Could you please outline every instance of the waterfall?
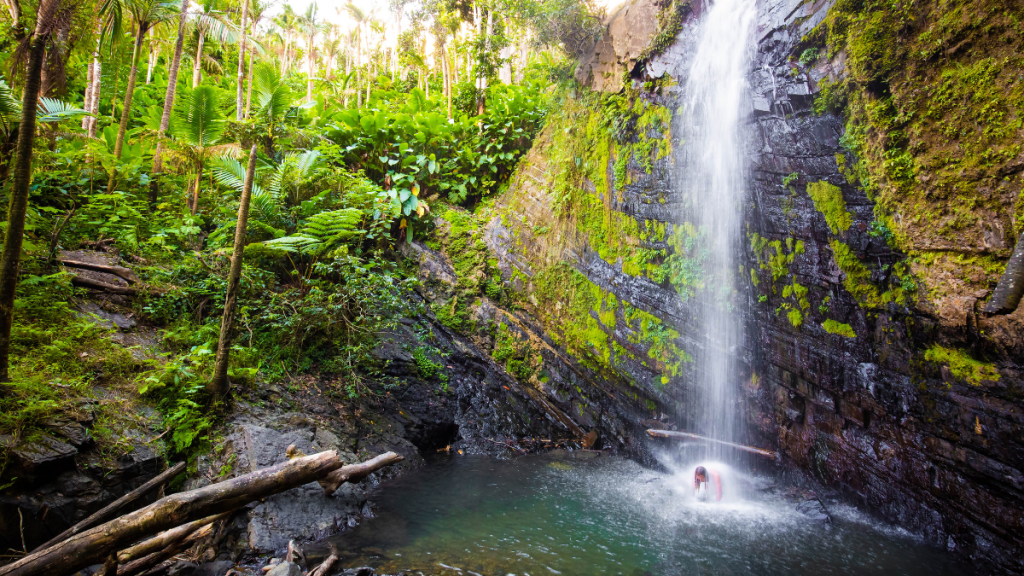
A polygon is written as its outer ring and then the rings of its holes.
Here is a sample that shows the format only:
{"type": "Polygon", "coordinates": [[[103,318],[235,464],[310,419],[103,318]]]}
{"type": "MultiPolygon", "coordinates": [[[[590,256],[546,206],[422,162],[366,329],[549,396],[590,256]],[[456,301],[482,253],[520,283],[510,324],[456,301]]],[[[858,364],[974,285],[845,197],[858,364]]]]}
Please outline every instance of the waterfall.
{"type": "MultiPolygon", "coordinates": [[[[686,88],[681,115],[683,141],[676,185],[682,187],[686,201],[680,219],[694,225],[698,253],[689,255],[702,261],[704,288],[692,303],[695,316],[695,340],[702,342],[701,348],[693,352],[697,381],[693,383],[691,409],[697,410],[690,421],[696,432],[727,441],[737,441],[738,389],[737,350],[742,338],[742,321],[736,305],[739,261],[736,255],[741,245],[746,173],[741,126],[746,110],[743,105],[752,53],[752,27],[756,16],[755,0],[712,0],[699,23],[695,55],[685,82],[686,88]]],[[[718,460],[730,455],[721,448],[709,447],[711,457],[718,460]]]]}

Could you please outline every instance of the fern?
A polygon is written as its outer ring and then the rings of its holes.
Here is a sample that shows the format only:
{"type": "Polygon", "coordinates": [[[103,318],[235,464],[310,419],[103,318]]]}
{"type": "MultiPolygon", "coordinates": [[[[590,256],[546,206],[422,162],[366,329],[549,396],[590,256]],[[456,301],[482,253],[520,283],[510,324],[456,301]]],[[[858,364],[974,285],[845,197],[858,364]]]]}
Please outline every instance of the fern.
{"type": "Polygon", "coordinates": [[[336,254],[343,250],[345,242],[364,235],[366,231],[360,228],[363,216],[362,212],[354,207],[315,214],[311,217],[299,232],[293,235],[263,242],[262,246],[286,252],[312,256],[336,254]]]}

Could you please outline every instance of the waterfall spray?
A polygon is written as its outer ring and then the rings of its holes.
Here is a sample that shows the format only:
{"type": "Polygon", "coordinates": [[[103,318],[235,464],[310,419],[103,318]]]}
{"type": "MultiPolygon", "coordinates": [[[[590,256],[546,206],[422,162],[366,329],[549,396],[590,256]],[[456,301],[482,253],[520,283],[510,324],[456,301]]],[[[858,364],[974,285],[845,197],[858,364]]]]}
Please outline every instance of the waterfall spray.
{"type": "MultiPolygon", "coordinates": [[[[756,15],[755,0],[713,0],[703,14],[697,39],[695,56],[686,79],[682,132],[684,139],[678,182],[688,199],[683,219],[695,225],[703,261],[704,290],[695,306],[697,336],[703,343],[702,349],[695,351],[697,380],[694,384],[696,415],[691,421],[699,433],[725,441],[736,441],[737,399],[736,347],[741,343],[742,327],[735,303],[738,261],[735,256],[742,238],[743,201],[746,176],[741,129],[744,113],[742,104],[747,87],[746,78],[751,60],[751,29],[756,15]]],[[[709,456],[719,460],[731,454],[722,444],[709,444],[709,456]]]]}

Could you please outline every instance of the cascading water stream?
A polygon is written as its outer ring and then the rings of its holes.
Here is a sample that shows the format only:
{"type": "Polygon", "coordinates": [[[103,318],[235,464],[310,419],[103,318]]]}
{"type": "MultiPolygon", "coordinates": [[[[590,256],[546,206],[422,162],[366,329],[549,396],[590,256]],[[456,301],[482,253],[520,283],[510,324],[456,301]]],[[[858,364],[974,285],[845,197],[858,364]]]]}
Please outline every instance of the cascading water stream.
{"type": "MultiPolygon", "coordinates": [[[[697,376],[693,406],[697,411],[691,420],[695,432],[726,441],[737,441],[737,391],[736,351],[742,336],[741,318],[736,309],[737,251],[742,234],[743,205],[746,174],[741,133],[744,100],[751,57],[751,31],[756,15],[755,0],[715,0],[705,9],[699,28],[695,55],[686,80],[686,94],[681,115],[682,156],[676,164],[681,170],[676,182],[688,200],[681,220],[695,225],[699,258],[703,261],[704,289],[692,307],[696,315],[696,335],[704,345],[693,354],[697,376]]],[[[709,445],[706,455],[715,460],[726,459],[733,454],[726,448],[709,445]]]]}

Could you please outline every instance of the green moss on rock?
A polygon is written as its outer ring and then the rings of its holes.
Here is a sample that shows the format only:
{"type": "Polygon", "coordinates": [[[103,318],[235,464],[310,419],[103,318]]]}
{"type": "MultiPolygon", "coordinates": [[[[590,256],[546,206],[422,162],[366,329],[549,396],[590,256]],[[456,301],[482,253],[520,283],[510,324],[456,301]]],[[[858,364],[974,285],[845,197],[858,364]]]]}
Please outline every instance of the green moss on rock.
{"type": "Polygon", "coordinates": [[[980,361],[973,358],[964,351],[945,347],[935,344],[925,352],[925,359],[931,362],[947,365],[953,376],[966,381],[973,385],[978,386],[983,380],[998,381],[1001,376],[993,364],[980,361]]]}
{"type": "Polygon", "coordinates": [[[813,201],[816,209],[823,215],[830,230],[834,235],[846,232],[853,223],[853,215],[848,211],[840,188],[826,181],[821,181],[807,184],[807,192],[813,201]]]}
{"type": "Polygon", "coordinates": [[[856,334],[853,329],[849,324],[841,323],[832,319],[827,319],[822,325],[822,327],[826,332],[850,338],[856,338],[856,334]]]}

